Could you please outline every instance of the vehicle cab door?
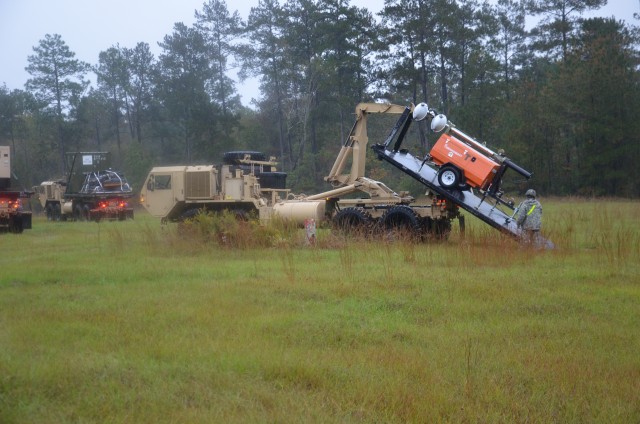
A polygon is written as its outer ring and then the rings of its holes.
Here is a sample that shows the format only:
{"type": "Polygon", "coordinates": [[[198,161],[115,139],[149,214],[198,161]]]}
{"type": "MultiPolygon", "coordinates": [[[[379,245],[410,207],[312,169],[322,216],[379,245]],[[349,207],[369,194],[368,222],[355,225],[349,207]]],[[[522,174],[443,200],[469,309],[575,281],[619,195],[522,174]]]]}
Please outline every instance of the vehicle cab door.
{"type": "Polygon", "coordinates": [[[166,217],[178,201],[174,192],[178,187],[175,185],[178,183],[175,172],[161,171],[152,171],[149,175],[141,191],[141,203],[152,216],[162,218],[166,217]]]}

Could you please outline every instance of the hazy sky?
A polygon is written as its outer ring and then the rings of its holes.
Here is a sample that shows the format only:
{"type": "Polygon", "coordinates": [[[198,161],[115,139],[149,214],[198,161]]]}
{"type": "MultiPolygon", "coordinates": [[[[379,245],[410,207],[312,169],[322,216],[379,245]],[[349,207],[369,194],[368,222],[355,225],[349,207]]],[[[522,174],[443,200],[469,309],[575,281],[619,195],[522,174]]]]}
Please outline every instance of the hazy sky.
{"type": "MultiPolygon", "coordinates": [[[[33,53],[33,49],[46,34],[59,34],[78,59],[96,65],[99,53],[118,43],[122,47],[132,48],[139,42],[148,42],[156,58],[160,50],[156,44],[171,32],[176,21],[190,25],[194,23],[194,10],[201,10],[205,0],[111,0],[107,1],[87,0],[0,0],[0,84],[5,83],[9,89],[24,89],[24,85],[29,76],[24,69],[27,65],[27,57],[33,53]]],[[[609,0],[609,4],[593,15],[617,18],[638,25],[639,21],[633,19],[633,12],[640,13],[640,0],[609,0]]],[[[226,1],[230,12],[237,10],[242,18],[246,19],[251,8],[258,4],[258,0],[226,1]]],[[[254,81],[237,87],[244,104],[248,104],[252,97],[258,97],[257,85],[254,81]]],[[[382,8],[385,0],[352,0],[351,4],[367,8],[375,14],[382,8]]]]}

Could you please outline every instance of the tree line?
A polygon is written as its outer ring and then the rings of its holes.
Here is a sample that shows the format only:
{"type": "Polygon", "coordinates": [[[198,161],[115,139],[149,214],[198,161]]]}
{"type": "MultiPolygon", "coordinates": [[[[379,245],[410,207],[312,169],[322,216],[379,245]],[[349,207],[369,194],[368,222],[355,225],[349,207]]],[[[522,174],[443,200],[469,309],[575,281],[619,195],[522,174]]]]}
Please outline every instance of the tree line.
{"type": "MultiPolygon", "coordinates": [[[[640,120],[639,28],[611,18],[583,18],[584,13],[606,4],[606,0],[498,0],[496,4],[474,0],[388,0],[377,16],[344,0],[261,0],[245,21],[222,0],[206,0],[191,26],[178,22],[159,44],[160,52],[156,58],[146,42],[130,47],[115,45],[99,53],[95,65],[78,60],[59,34],[46,34],[27,58],[29,78],[23,90],[0,86],[0,143],[13,146],[14,170],[26,186],[64,174],[64,153],[75,151],[111,151],[118,166],[138,188],[152,165],[217,163],[227,150],[259,150],[278,157],[294,192],[326,190],[323,181],[353,123],[355,105],[366,100],[403,104],[427,102],[467,133],[495,148],[503,148],[509,157],[534,173],[533,185],[544,195],[640,196],[640,120]],[[260,89],[249,108],[241,104],[237,85],[249,78],[258,78],[260,89]],[[525,26],[526,18],[537,20],[532,29],[525,26]],[[239,83],[228,75],[237,70],[239,83]]],[[[410,189],[416,186],[369,156],[368,170],[395,189],[410,189]]],[[[410,145],[424,155],[438,136],[425,130],[410,134],[410,145]]],[[[370,124],[370,138],[386,136],[390,123],[370,124]]],[[[515,188],[525,190],[525,184],[515,180],[515,188]]]]}

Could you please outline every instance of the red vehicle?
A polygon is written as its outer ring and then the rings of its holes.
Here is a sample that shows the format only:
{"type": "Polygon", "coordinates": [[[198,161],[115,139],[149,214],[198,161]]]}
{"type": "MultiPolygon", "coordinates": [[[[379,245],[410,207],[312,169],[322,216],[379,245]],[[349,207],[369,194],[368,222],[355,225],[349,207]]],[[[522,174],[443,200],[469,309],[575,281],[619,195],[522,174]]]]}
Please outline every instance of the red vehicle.
{"type": "Polygon", "coordinates": [[[0,231],[9,231],[15,233],[22,233],[24,229],[31,229],[32,219],[32,211],[24,209],[23,200],[31,198],[31,192],[11,190],[10,146],[0,146],[0,231]]]}

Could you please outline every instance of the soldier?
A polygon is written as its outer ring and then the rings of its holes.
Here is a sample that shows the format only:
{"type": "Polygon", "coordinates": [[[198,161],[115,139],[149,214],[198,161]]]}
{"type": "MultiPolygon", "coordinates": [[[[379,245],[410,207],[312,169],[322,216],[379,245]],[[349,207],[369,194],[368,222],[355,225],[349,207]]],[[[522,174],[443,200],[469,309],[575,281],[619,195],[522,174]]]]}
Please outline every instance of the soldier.
{"type": "Polygon", "coordinates": [[[525,193],[526,198],[518,207],[516,217],[517,226],[522,229],[522,240],[527,243],[536,243],[542,223],[542,207],[540,203],[536,198],[536,190],[530,189],[525,193]]]}

